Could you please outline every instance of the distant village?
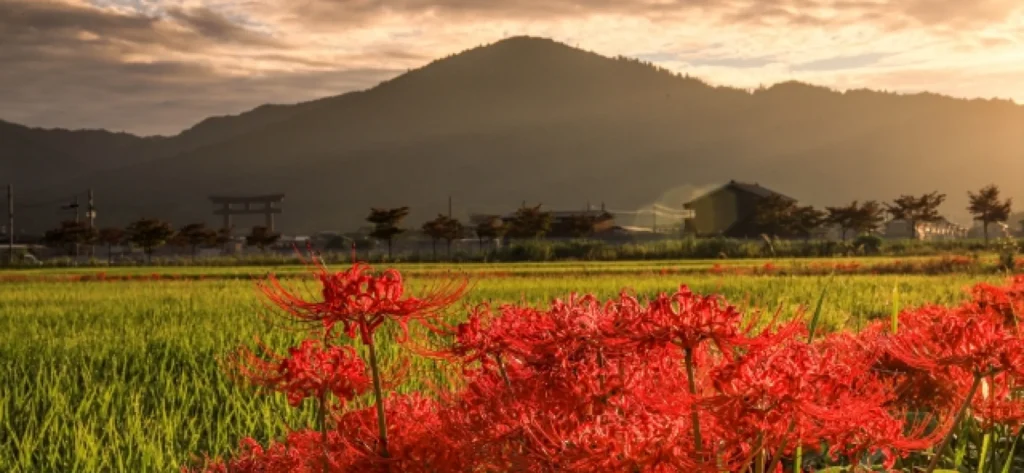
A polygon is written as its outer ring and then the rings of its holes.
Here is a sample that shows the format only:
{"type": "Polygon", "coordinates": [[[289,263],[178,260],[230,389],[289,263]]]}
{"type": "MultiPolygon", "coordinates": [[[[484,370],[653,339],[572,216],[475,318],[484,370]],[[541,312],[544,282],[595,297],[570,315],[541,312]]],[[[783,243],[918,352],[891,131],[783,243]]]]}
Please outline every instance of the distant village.
{"type": "MultiPolygon", "coordinates": [[[[970,227],[959,225],[934,212],[943,198],[933,193],[914,200],[913,196],[901,197],[908,213],[904,219],[892,206],[874,202],[852,203],[850,207],[818,209],[798,206],[796,200],[755,183],[731,181],[684,204],[679,210],[655,205],[650,211],[628,211],[609,209],[602,203],[577,210],[549,209],[523,204],[520,209],[499,215],[471,214],[466,224],[440,214],[436,220],[417,226],[402,221],[408,209],[373,209],[370,219],[380,220],[354,232],[323,231],[310,235],[286,235],[275,233],[274,215],[284,212],[280,206],[283,195],[249,197],[210,197],[220,208],[214,213],[223,217],[223,228],[216,229],[193,225],[177,229],[153,220],[148,224],[167,227],[138,231],[163,232],[164,241],[145,250],[148,256],[173,257],[187,255],[202,257],[238,254],[294,251],[295,247],[333,251],[376,250],[401,253],[432,252],[437,255],[439,241],[446,252],[476,253],[490,251],[512,241],[528,239],[561,240],[586,239],[610,243],[635,243],[688,237],[757,240],[770,235],[776,238],[844,241],[868,235],[886,239],[949,240],[1002,236],[999,225],[992,224],[986,237],[981,224],[970,227]],[[264,215],[266,222],[248,232],[232,228],[234,215],[264,215]],[[639,214],[649,214],[650,226],[635,226],[639,214]],[[522,223],[530,218],[544,222],[522,223]],[[921,213],[913,215],[915,204],[921,213]]],[[[92,229],[91,219],[84,222],[75,220],[41,238],[13,243],[5,234],[0,241],[16,252],[29,253],[43,258],[63,255],[114,259],[139,259],[139,245],[131,244],[130,229],[92,229]]],[[[997,188],[989,203],[1009,214],[1009,201],[999,201],[997,188]]],[[[1024,222],[1007,222],[1012,233],[1024,237],[1024,222]]],[[[6,227],[0,227],[0,235],[6,233],[6,227]]]]}

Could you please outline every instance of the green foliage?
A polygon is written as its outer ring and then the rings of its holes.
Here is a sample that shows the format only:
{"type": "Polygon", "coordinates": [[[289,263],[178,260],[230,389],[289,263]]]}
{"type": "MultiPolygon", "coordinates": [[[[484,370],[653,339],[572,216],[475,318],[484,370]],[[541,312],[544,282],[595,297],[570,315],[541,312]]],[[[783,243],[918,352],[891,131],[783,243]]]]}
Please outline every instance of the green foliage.
{"type": "Polygon", "coordinates": [[[502,237],[507,230],[503,220],[498,216],[490,216],[476,224],[474,231],[479,241],[481,249],[485,240],[494,240],[502,237]]]}
{"type": "Polygon", "coordinates": [[[974,217],[978,221],[982,223],[983,233],[986,244],[989,239],[989,234],[988,230],[989,224],[999,222],[1006,222],[1009,218],[1011,212],[1012,200],[1008,198],[1004,201],[1000,201],[1000,192],[997,186],[993,185],[984,186],[977,194],[969,191],[968,193],[970,204],[967,209],[974,217]]]}
{"type": "Polygon", "coordinates": [[[65,248],[69,255],[75,255],[80,245],[86,245],[95,242],[99,233],[85,222],[69,221],[63,221],[59,227],[55,229],[47,231],[43,239],[48,245],[65,248]]]}
{"type": "Polygon", "coordinates": [[[998,243],[998,249],[1000,266],[1007,272],[1011,272],[1015,271],[1017,262],[1017,256],[1020,250],[1020,243],[1013,238],[1008,226],[1000,222],[1003,234],[998,243]]]}
{"type": "Polygon", "coordinates": [[[175,233],[171,226],[167,223],[156,219],[143,218],[132,223],[125,229],[130,242],[144,249],[147,256],[151,262],[153,249],[165,245],[172,238],[175,233]]]}
{"type": "Polygon", "coordinates": [[[604,212],[600,214],[596,214],[583,213],[571,215],[564,219],[562,231],[574,238],[584,238],[593,235],[598,224],[613,218],[611,214],[604,212]]]}
{"type": "Polygon", "coordinates": [[[549,232],[552,224],[552,218],[549,212],[545,212],[541,210],[541,203],[533,207],[523,206],[516,211],[509,224],[507,235],[513,238],[525,239],[540,238],[549,232]]]}
{"type": "MultiPolygon", "coordinates": [[[[238,275],[241,280],[77,283],[6,283],[0,294],[0,397],[0,471],[43,473],[133,471],[173,471],[193,453],[229,454],[237,449],[237,439],[250,434],[261,443],[282,435],[286,428],[312,424],[315,418],[311,404],[300,410],[289,409],[283,395],[256,395],[252,389],[231,381],[217,361],[239,345],[252,343],[252,336],[268,334],[260,314],[263,309],[249,277],[264,274],[268,268],[225,268],[181,268],[179,274],[238,275]]],[[[464,302],[473,306],[484,301],[542,304],[573,291],[585,290],[603,298],[615,297],[627,285],[643,296],[674,290],[683,279],[697,293],[718,293],[746,307],[774,309],[783,303],[783,319],[822,296],[828,277],[664,276],[656,272],[665,262],[473,265],[462,267],[477,284],[464,302]]],[[[1003,277],[946,276],[844,276],[833,281],[827,300],[816,310],[822,331],[856,327],[865,316],[888,313],[891,290],[896,281],[901,284],[901,298],[908,305],[956,303],[966,297],[961,287],[974,282],[1001,282],[1003,277]]],[[[454,375],[439,363],[410,355],[395,343],[385,343],[380,350],[386,372],[409,360],[409,379],[397,388],[401,392],[425,389],[430,382],[444,387],[454,375]]],[[[437,272],[450,270],[449,265],[398,265],[409,280],[413,294],[427,286],[437,272]]],[[[278,330],[263,339],[272,349],[282,350],[302,335],[278,330]]],[[[108,270],[108,274],[149,274],[153,268],[108,270]]],[[[292,279],[285,284],[313,288],[308,282],[292,279]]],[[[708,262],[674,262],[672,268],[708,262]]],[[[451,313],[451,323],[465,316],[457,310],[451,313]]],[[[306,270],[284,268],[294,274],[306,270]]]]}
{"type": "Polygon", "coordinates": [[[445,240],[447,244],[447,251],[449,258],[451,255],[451,242],[461,237],[465,230],[463,224],[456,219],[447,216],[440,213],[435,219],[425,222],[422,227],[422,231],[432,239],[434,256],[436,260],[436,244],[438,240],[445,240]]]}
{"type": "Polygon", "coordinates": [[[790,237],[795,236],[810,238],[813,232],[827,222],[827,214],[810,206],[798,206],[796,202],[777,194],[773,194],[759,200],[755,209],[755,221],[768,236],[775,237],[790,237]]]}
{"type": "Polygon", "coordinates": [[[938,207],[946,200],[946,195],[937,191],[922,195],[917,197],[910,195],[903,195],[896,199],[890,204],[886,204],[886,209],[894,219],[906,220],[911,225],[912,235],[915,239],[917,236],[916,224],[922,222],[934,222],[940,220],[941,217],[938,212],[938,207]]]}
{"type": "Polygon", "coordinates": [[[193,223],[182,227],[175,236],[173,242],[180,246],[190,247],[193,258],[194,258],[199,247],[213,245],[217,243],[218,232],[207,228],[203,223],[193,223]]]}
{"type": "Polygon", "coordinates": [[[855,248],[864,254],[871,255],[875,255],[880,254],[883,243],[882,239],[876,235],[860,235],[853,243],[855,248]]]}
{"type": "Polygon", "coordinates": [[[250,234],[245,237],[247,246],[254,246],[263,251],[269,246],[271,246],[279,240],[281,234],[272,232],[266,226],[254,226],[251,230],[250,234]]]}
{"type": "Polygon", "coordinates": [[[851,231],[858,235],[875,231],[884,220],[884,211],[881,205],[876,201],[867,201],[859,205],[857,200],[850,204],[843,207],[826,207],[827,214],[826,222],[835,225],[840,228],[842,240],[846,241],[847,233],[851,231]]]}
{"type": "Polygon", "coordinates": [[[388,256],[391,257],[392,245],[393,238],[406,230],[400,227],[401,222],[409,213],[409,207],[397,207],[399,208],[384,209],[372,208],[370,214],[366,219],[369,222],[374,224],[374,228],[370,236],[379,240],[386,241],[388,245],[388,256]]]}

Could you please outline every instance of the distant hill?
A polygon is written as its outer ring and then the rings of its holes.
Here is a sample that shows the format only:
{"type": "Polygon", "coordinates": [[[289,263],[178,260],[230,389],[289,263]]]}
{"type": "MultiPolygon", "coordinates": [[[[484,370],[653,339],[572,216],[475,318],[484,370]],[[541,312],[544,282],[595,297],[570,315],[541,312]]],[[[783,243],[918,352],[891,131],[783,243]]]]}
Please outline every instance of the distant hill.
{"type": "MultiPolygon", "coordinates": [[[[862,90],[842,93],[793,81],[754,91],[717,87],[627,58],[608,58],[545,39],[516,37],[447,57],[366,90],[299,104],[264,106],[238,116],[211,118],[174,137],[141,137],[97,131],[35,130],[5,123],[0,131],[0,171],[13,175],[30,200],[56,197],[71,190],[94,188],[103,225],[117,225],[146,214],[181,224],[198,220],[217,225],[207,194],[285,193],[284,214],[278,218],[279,227],[288,233],[361,227],[370,206],[412,206],[409,224],[416,225],[446,208],[448,195],[454,196],[456,213],[509,211],[525,200],[552,208],[578,208],[602,201],[615,208],[633,208],[655,202],[678,207],[697,190],[732,179],[754,181],[813,205],[834,205],[857,199],[889,200],[903,193],[944,192],[950,195],[942,212],[967,224],[966,192],[994,182],[1024,208],[1024,107],[1008,101],[964,100],[930,94],[900,95],[862,90]]],[[[55,225],[54,213],[21,213],[22,223],[39,228],[55,225]]],[[[261,218],[235,220],[240,227],[261,223],[261,218]]]]}

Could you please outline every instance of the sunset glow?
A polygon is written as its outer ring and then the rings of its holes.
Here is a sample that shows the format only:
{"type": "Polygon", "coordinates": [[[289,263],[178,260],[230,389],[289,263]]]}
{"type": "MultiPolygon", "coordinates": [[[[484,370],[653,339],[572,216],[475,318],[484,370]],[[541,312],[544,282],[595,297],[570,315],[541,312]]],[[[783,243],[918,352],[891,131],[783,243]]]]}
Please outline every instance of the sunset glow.
{"type": "Polygon", "coordinates": [[[0,0],[0,56],[6,65],[0,73],[5,119],[43,127],[100,127],[142,133],[173,134],[207,116],[238,113],[264,103],[290,103],[365,88],[438,58],[514,35],[543,36],[604,55],[636,57],[716,84],[749,88],[793,79],[842,89],[863,88],[907,92],[927,91],[964,97],[1024,99],[1024,4],[1016,0],[700,0],[601,0],[584,2],[565,0],[406,0],[384,1],[313,0],[292,1],[196,0],[0,0]]]}

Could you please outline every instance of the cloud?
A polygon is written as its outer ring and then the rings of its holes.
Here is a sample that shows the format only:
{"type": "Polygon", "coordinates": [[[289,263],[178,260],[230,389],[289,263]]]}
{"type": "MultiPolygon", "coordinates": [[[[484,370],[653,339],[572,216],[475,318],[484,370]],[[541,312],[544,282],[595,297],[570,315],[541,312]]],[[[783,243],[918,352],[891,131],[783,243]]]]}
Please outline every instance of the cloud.
{"type": "Polygon", "coordinates": [[[514,35],[544,36],[602,54],[641,57],[668,69],[700,77],[714,84],[748,87],[798,79],[831,87],[931,91],[967,96],[1013,97],[1024,103],[1024,85],[1014,78],[1024,75],[1024,2],[1013,0],[329,0],[0,0],[0,93],[0,118],[38,126],[105,127],[142,133],[175,133],[212,114],[236,113],[266,102],[294,102],[365,88],[429,61],[514,35]]]}
{"type": "Polygon", "coordinates": [[[796,64],[791,69],[795,71],[822,71],[839,70],[861,68],[875,64],[887,56],[885,53],[868,53],[864,54],[849,56],[841,56],[796,64]]]}
{"type": "Polygon", "coordinates": [[[391,16],[432,16],[453,19],[504,19],[529,20],[575,18],[597,15],[617,15],[640,16],[655,20],[694,13],[716,15],[730,23],[769,25],[779,24],[800,25],[827,25],[840,24],[852,18],[874,21],[885,19],[889,27],[913,24],[929,26],[967,26],[1005,21],[1021,10],[1021,3],[1015,0],[711,0],[432,0],[304,0],[290,3],[289,12],[315,22],[361,23],[391,16]]]}
{"type": "Polygon", "coordinates": [[[167,10],[168,15],[201,36],[210,40],[234,42],[264,46],[278,46],[279,44],[267,35],[254,32],[230,20],[226,17],[208,8],[202,7],[187,9],[175,7],[167,10]]]}

